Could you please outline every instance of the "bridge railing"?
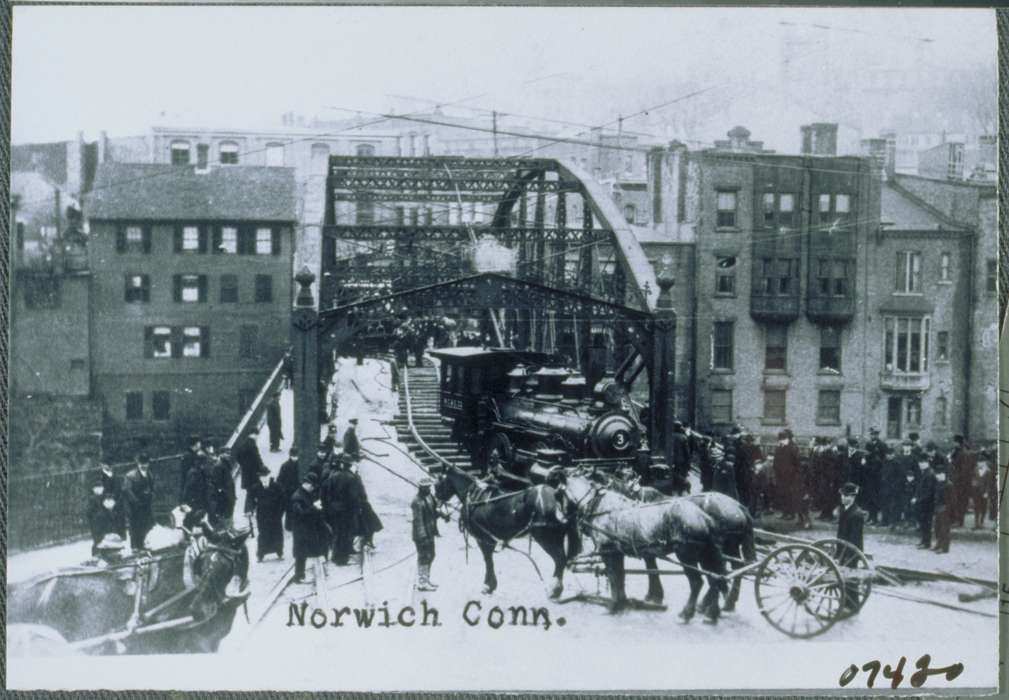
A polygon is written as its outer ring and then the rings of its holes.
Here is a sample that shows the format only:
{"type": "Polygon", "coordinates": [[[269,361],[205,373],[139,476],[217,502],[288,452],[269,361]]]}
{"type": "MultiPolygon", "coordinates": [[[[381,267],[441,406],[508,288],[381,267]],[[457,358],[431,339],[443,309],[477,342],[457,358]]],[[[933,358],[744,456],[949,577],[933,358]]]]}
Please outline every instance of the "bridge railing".
{"type": "MultiPolygon", "coordinates": [[[[8,482],[8,547],[11,552],[39,548],[81,539],[89,535],[87,508],[92,485],[98,473],[95,468],[13,477],[8,482]]],[[[182,454],[175,454],[151,459],[155,520],[159,523],[168,524],[170,511],[178,505],[181,476],[182,454]]],[[[267,402],[283,381],[282,360],[273,370],[224,446],[230,449],[254,427],[258,427],[264,418],[267,402]]],[[[130,462],[110,465],[117,475],[123,476],[136,465],[130,462]]]]}

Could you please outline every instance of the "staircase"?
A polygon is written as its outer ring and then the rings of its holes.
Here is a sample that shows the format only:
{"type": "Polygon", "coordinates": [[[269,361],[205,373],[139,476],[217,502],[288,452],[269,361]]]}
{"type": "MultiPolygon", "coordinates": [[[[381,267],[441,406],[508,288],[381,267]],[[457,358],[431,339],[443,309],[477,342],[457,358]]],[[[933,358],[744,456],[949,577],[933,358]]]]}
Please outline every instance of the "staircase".
{"type": "MultiPolygon", "coordinates": [[[[439,408],[439,382],[436,368],[425,361],[425,367],[408,369],[409,391],[414,426],[419,435],[427,445],[445,460],[462,469],[470,469],[469,455],[452,439],[450,426],[442,421],[439,408]]],[[[419,463],[426,468],[438,466],[442,463],[423,448],[410,429],[407,407],[407,392],[401,389],[399,393],[399,413],[393,422],[400,439],[419,463]]]]}

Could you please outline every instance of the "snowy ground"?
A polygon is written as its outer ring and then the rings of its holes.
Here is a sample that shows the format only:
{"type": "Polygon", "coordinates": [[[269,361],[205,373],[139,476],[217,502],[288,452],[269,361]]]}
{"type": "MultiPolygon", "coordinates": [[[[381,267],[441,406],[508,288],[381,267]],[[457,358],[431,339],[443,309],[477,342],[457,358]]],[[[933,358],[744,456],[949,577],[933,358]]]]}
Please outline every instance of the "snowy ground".
{"type": "MultiPolygon", "coordinates": [[[[739,608],[714,627],[696,621],[683,625],[676,616],[688,590],[683,576],[663,576],[668,612],[629,611],[615,616],[598,606],[584,602],[548,603],[543,583],[524,553],[505,550],[496,556],[499,590],[491,597],[480,596],[484,568],[479,552],[462,536],[455,521],[443,525],[431,578],[441,585],[436,593],[418,594],[414,589],[416,565],[411,537],[409,504],[422,471],[409,457],[388,422],[397,406],[385,365],[372,359],[360,367],[344,358],[338,370],[340,405],[336,421],[341,436],[350,416],[360,418],[359,434],[377,462],[362,461],[359,468],[373,505],[386,527],[375,537],[377,549],[363,565],[356,556],[346,568],[319,561],[315,566],[316,585],[289,586],[257,626],[239,618],[206,679],[194,672],[193,687],[214,688],[382,690],[387,689],[502,689],[837,688],[839,674],[851,663],[863,664],[874,659],[893,664],[906,655],[909,675],[921,654],[932,654],[935,667],[961,660],[966,670],[952,685],[994,686],[997,652],[995,619],[874,594],[856,619],[838,624],[822,636],[806,641],[790,639],[771,627],[756,609],[752,579],[744,580],[739,608]],[[528,611],[542,607],[551,622],[513,627],[512,608],[528,611]],[[370,627],[360,627],[353,613],[335,614],[343,608],[379,610],[370,627]],[[439,626],[420,625],[424,610],[437,609],[439,626]],[[387,608],[392,623],[417,623],[379,626],[387,608]],[[497,629],[488,623],[498,621],[496,605],[506,623],[497,629]],[[295,613],[306,603],[304,626],[295,613]],[[250,659],[269,659],[268,665],[249,663],[250,659]]],[[[913,549],[905,538],[869,533],[866,548],[877,562],[917,568],[949,568],[962,575],[994,578],[995,542],[957,542],[945,558],[913,549]]],[[[254,623],[266,608],[268,593],[291,566],[289,541],[285,561],[253,562],[250,613],[254,623]]],[[[73,548],[58,548],[10,558],[11,577],[72,554],[73,548]]],[[[906,586],[901,593],[955,605],[961,585],[906,586]]],[[[567,574],[565,596],[578,591],[607,595],[606,584],[590,574],[567,574]]],[[[546,573],[550,560],[534,544],[515,542],[546,573]]],[[[265,461],[275,471],[286,456],[289,433],[279,454],[260,446],[265,461]]],[[[630,576],[628,595],[644,598],[646,578],[630,576]]],[[[150,687],[182,688],[178,677],[163,679],[156,673],[150,687]]],[[[990,599],[969,606],[978,611],[997,613],[997,601],[990,599]]],[[[283,396],[284,426],[291,426],[291,397],[283,396]]],[[[861,675],[850,687],[865,688],[861,675]]],[[[925,688],[941,687],[931,679],[925,688]]]]}

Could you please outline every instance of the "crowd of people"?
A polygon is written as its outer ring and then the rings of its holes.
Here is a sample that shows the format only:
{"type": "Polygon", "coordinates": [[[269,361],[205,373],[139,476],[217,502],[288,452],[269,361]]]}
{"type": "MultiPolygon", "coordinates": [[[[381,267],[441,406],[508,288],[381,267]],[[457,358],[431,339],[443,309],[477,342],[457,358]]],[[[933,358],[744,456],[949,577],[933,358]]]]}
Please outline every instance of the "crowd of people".
{"type": "Polygon", "coordinates": [[[721,439],[682,437],[683,451],[674,450],[674,475],[687,473],[693,453],[697,453],[702,489],[720,491],[744,503],[755,516],[775,511],[785,520],[796,520],[800,527],[811,528],[813,516],[822,521],[836,521],[840,488],[850,484],[857,492],[856,503],[866,514],[866,524],[896,530],[917,529],[920,549],[932,548],[941,553],[949,552],[951,526],[982,528],[988,518],[994,520],[997,503],[994,450],[972,448],[961,434],[954,437],[952,450],[943,452],[934,441],[921,446],[918,434],[912,433],[894,449],[880,438],[878,429],[873,428],[864,444],[852,436],[833,443],[829,438],[814,438],[803,455],[789,429],[779,431],[774,449],[766,452],[742,426],[736,426],[721,439]]]}

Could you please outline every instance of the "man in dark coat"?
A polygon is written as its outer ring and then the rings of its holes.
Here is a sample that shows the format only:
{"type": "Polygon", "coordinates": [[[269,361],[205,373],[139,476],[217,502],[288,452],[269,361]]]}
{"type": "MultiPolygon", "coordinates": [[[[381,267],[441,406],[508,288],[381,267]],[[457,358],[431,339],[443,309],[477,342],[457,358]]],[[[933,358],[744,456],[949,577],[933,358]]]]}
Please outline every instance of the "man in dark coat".
{"type": "Polygon", "coordinates": [[[361,457],[361,446],[356,432],[358,423],[358,418],[350,418],[348,427],[343,436],[343,452],[345,456],[354,462],[358,461],[361,457]]]}
{"type": "Polygon", "coordinates": [[[285,527],[289,532],[292,528],[290,509],[290,502],[291,498],[297,490],[299,486],[301,478],[300,474],[299,455],[297,446],[291,446],[289,453],[289,457],[280,468],[277,478],[277,482],[284,493],[286,514],[285,521],[285,527]]]}
{"type": "Polygon", "coordinates": [[[310,473],[305,476],[301,485],[292,498],[291,503],[291,513],[293,517],[293,546],[295,561],[294,583],[304,583],[307,559],[326,555],[331,532],[325,521],[321,502],[318,497],[318,479],[314,474],[310,473]]]}
{"type": "Polygon", "coordinates": [[[189,506],[192,511],[210,512],[210,493],[209,460],[203,458],[189,469],[183,491],[181,503],[189,506]]]}
{"type": "Polygon", "coordinates": [[[327,433],[321,444],[325,451],[327,458],[332,457],[340,446],[340,443],[337,437],[337,430],[335,425],[331,424],[327,426],[327,433]]]}
{"type": "Polygon", "coordinates": [[[332,529],[332,562],[340,566],[348,564],[349,556],[354,553],[353,539],[358,527],[358,514],[360,506],[357,479],[348,469],[345,459],[340,459],[331,470],[322,487],[322,500],[326,521],[332,529]]]}
{"type": "Polygon", "coordinates": [[[712,445],[711,457],[714,467],[712,490],[730,497],[738,501],[740,500],[736,480],[735,451],[730,447],[724,448],[716,443],[712,445]]]}
{"type": "Polygon", "coordinates": [[[351,466],[350,471],[356,482],[356,499],[359,506],[356,535],[360,537],[362,549],[366,547],[374,549],[373,535],[383,529],[383,524],[371,505],[367,495],[367,491],[360,475],[355,468],[351,466]]]}
{"type": "Polygon", "coordinates": [[[882,524],[894,529],[901,524],[904,514],[904,505],[906,493],[906,476],[915,472],[917,468],[911,453],[912,447],[910,441],[905,441],[901,444],[899,452],[888,455],[884,462],[881,474],[880,487],[880,499],[882,511],[882,524]]]}
{"type": "Polygon", "coordinates": [[[952,499],[951,484],[947,479],[947,470],[945,466],[940,464],[933,469],[934,479],[934,494],[933,505],[936,542],[934,549],[936,553],[949,553],[953,511],[949,505],[952,499]]]}
{"type": "Polygon", "coordinates": [[[817,519],[823,521],[831,521],[834,499],[837,489],[832,488],[835,482],[836,460],[836,453],[827,437],[820,436],[815,438],[810,457],[810,477],[815,509],[821,511],[817,519]]]}
{"type": "Polygon", "coordinates": [[[293,354],[291,348],[284,353],[282,364],[282,372],[284,379],[284,384],[285,388],[289,389],[293,386],[294,372],[294,367],[293,354]]]}
{"type": "Polygon", "coordinates": [[[122,478],[114,473],[110,465],[103,461],[99,461],[99,470],[97,476],[98,481],[102,484],[104,494],[111,494],[118,503],[121,509],[122,505],[121,499],[122,489],[122,478]]]}
{"type": "Polygon", "coordinates": [[[954,435],[955,446],[948,460],[953,470],[950,475],[949,502],[949,513],[951,522],[959,527],[963,527],[970,500],[971,490],[971,485],[976,457],[965,443],[964,435],[954,435]]]}
{"type": "Polygon", "coordinates": [[[915,494],[912,503],[916,509],[920,539],[918,549],[930,549],[932,537],[932,522],[934,513],[935,495],[935,477],[926,454],[918,463],[919,471],[917,479],[915,494]]]}
{"type": "Polygon", "coordinates": [[[270,451],[275,452],[280,451],[280,442],[283,438],[280,400],[280,391],[273,394],[267,406],[266,413],[266,421],[269,433],[270,451]]]}
{"type": "Polygon", "coordinates": [[[859,494],[860,504],[868,513],[869,517],[868,523],[872,525],[878,524],[881,507],[881,494],[883,470],[889,453],[889,449],[885,442],[880,439],[880,430],[874,427],[870,431],[870,440],[866,443],[865,454],[866,460],[863,471],[863,487],[859,494]]]}
{"type": "MultiPolygon", "coordinates": [[[[849,482],[843,485],[840,491],[841,503],[836,538],[852,545],[860,551],[864,549],[863,535],[866,518],[866,513],[856,505],[856,500],[859,490],[856,484],[849,482]]],[[[858,608],[858,586],[857,582],[852,581],[845,584],[845,607],[853,609],[858,608]]],[[[839,553],[838,560],[839,565],[850,568],[858,568],[858,556],[854,551],[845,549],[839,553]]]]}
{"type": "Polygon", "coordinates": [[[811,525],[805,503],[803,471],[799,451],[793,440],[793,433],[787,429],[778,433],[779,442],[775,449],[773,460],[773,468],[782,502],[781,507],[785,516],[797,516],[800,526],[809,529],[811,525]]]}
{"type": "Polygon", "coordinates": [[[150,460],[146,454],[142,453],[136,458],[136,467],[129,472],[124,479],[123,486],[124,508],[128,522],[131,547],[135,552],[143,549],[145,537],[154,525],[153,506],[153,477],[150,471],[150,460]]]}
{"type": "Polygon", "coordinates": [[[992,484],[995,480],[995,474],[990,462],[987,450],[980,452],[971,483],[971,502],[974,515],[974,524],[973,529],[977,530],[983,528],[988,508],[988,496],[992,484]]]}
{"type": "Polygon", "coordinates": [[[859,443],[857,439],[853,437],[849,437],[846,441],[846,445],[841,466],[839,477],[843,483],[851,482],[858,486],[861,492],[864,480],[864,469],[866,461],[865,454],[859,448],[859,443]]]}
{"type": "Polygon", "coordinates": [[[240,440],[235,448],[234,455],[240,469],[242,489],[246,491],[246,498],[244,511],[247,515],[252,512],[253,500],[248,497],[248,491],[253,488],[258,479],[258,475],[264,465],[257,445],[258,431],[254,428],[244,439],[240,440]]]}
{"type": "Polygon", "coordinates": [[[87,518],[93,541],[92,548],[92,555],[96,557],[98,545],[107,534],[115,534],[125,538],[126,528],[123,510],[115,494],[111,491],[106,491],[100,479],[96,479],[93,486],[93,491],[89,498],[87,512],[87,518]]]}
{"type": "Polygon", "coordinates": [[[315,458],[308,470],[309,473],[315,473],[318,477],[321,485],[328,475],[332,463],[334,459],[324,443],[321,443],[317,450],[315,458]]]}
{"type": "Polygon", "coordinates": [[[739,501],[750,509],[756,517],[755,500],[752,491],[752,485],[754,473],[754,466],[753,453],[745,439],[746,435],[742,428],[737,424],[730,433],[731,444],[727,452],[732,450],[735,470],[735,486],[739,501]]]}
{"type": "Polygon", "coordinates": [[[450,517],[444,511],[440,511],[431,490],[434,481],[426,477],[419,482],[417,494],[411,503],[412,521],[412,536],[417,552],[418,568],[416,590],[425,592],[437,590],[437,585],[430,580],[431,566],[435,557],[435,537],[439,536],[436,517],[441,516],[447,521],[450,517]]]}
{"type": "Polygon", "coordinates": [[[213,456],[209,461],[208,482],[208,516],[212,526],[216,527],[232,519],[236,500],[235,486],[233,474],[234,466],[229,453],[223,452],[222,454],[213,456]]]}
{"type": "Polygon", "coordinates": [[[273,553],[277,554],[279,559],[283,558],[284,549],[283,516],[286,509],[285,493],[279,484],[270,474],[269,468],[263,467],[260,473],[259,479],[252,493],[255,501],[255,508],[256,520],[259,532],[257,538],[257,561],[261,562],[266,555],[273,553]]]}
{"type": "Polygon", "coordinates": [[[706,437],[698,447],[698,460],[700,473],[701,487],[703,492],[712,491],[714,475],[714,464],[711,455],[711,443],[706,437]]]}
{"type": "Polygon", "coordinates": [[[189,446],[183,455],[180,467],[179,500],[180,503],[184,502],[184,493],[189,471],[203,462],[203,455],[201,454],[202,442],[200,437],[196,435],[192,435],[189,439],[189,446]]]}
{"type": "Polygon", "coordinates": [[[671,464],[674,480],[681,483],[686,481],[690,470],[690,448],[688,439],[681,421],[675,420],[673,424],[673,432],[670,437],[672,460],[671,464]]]}

